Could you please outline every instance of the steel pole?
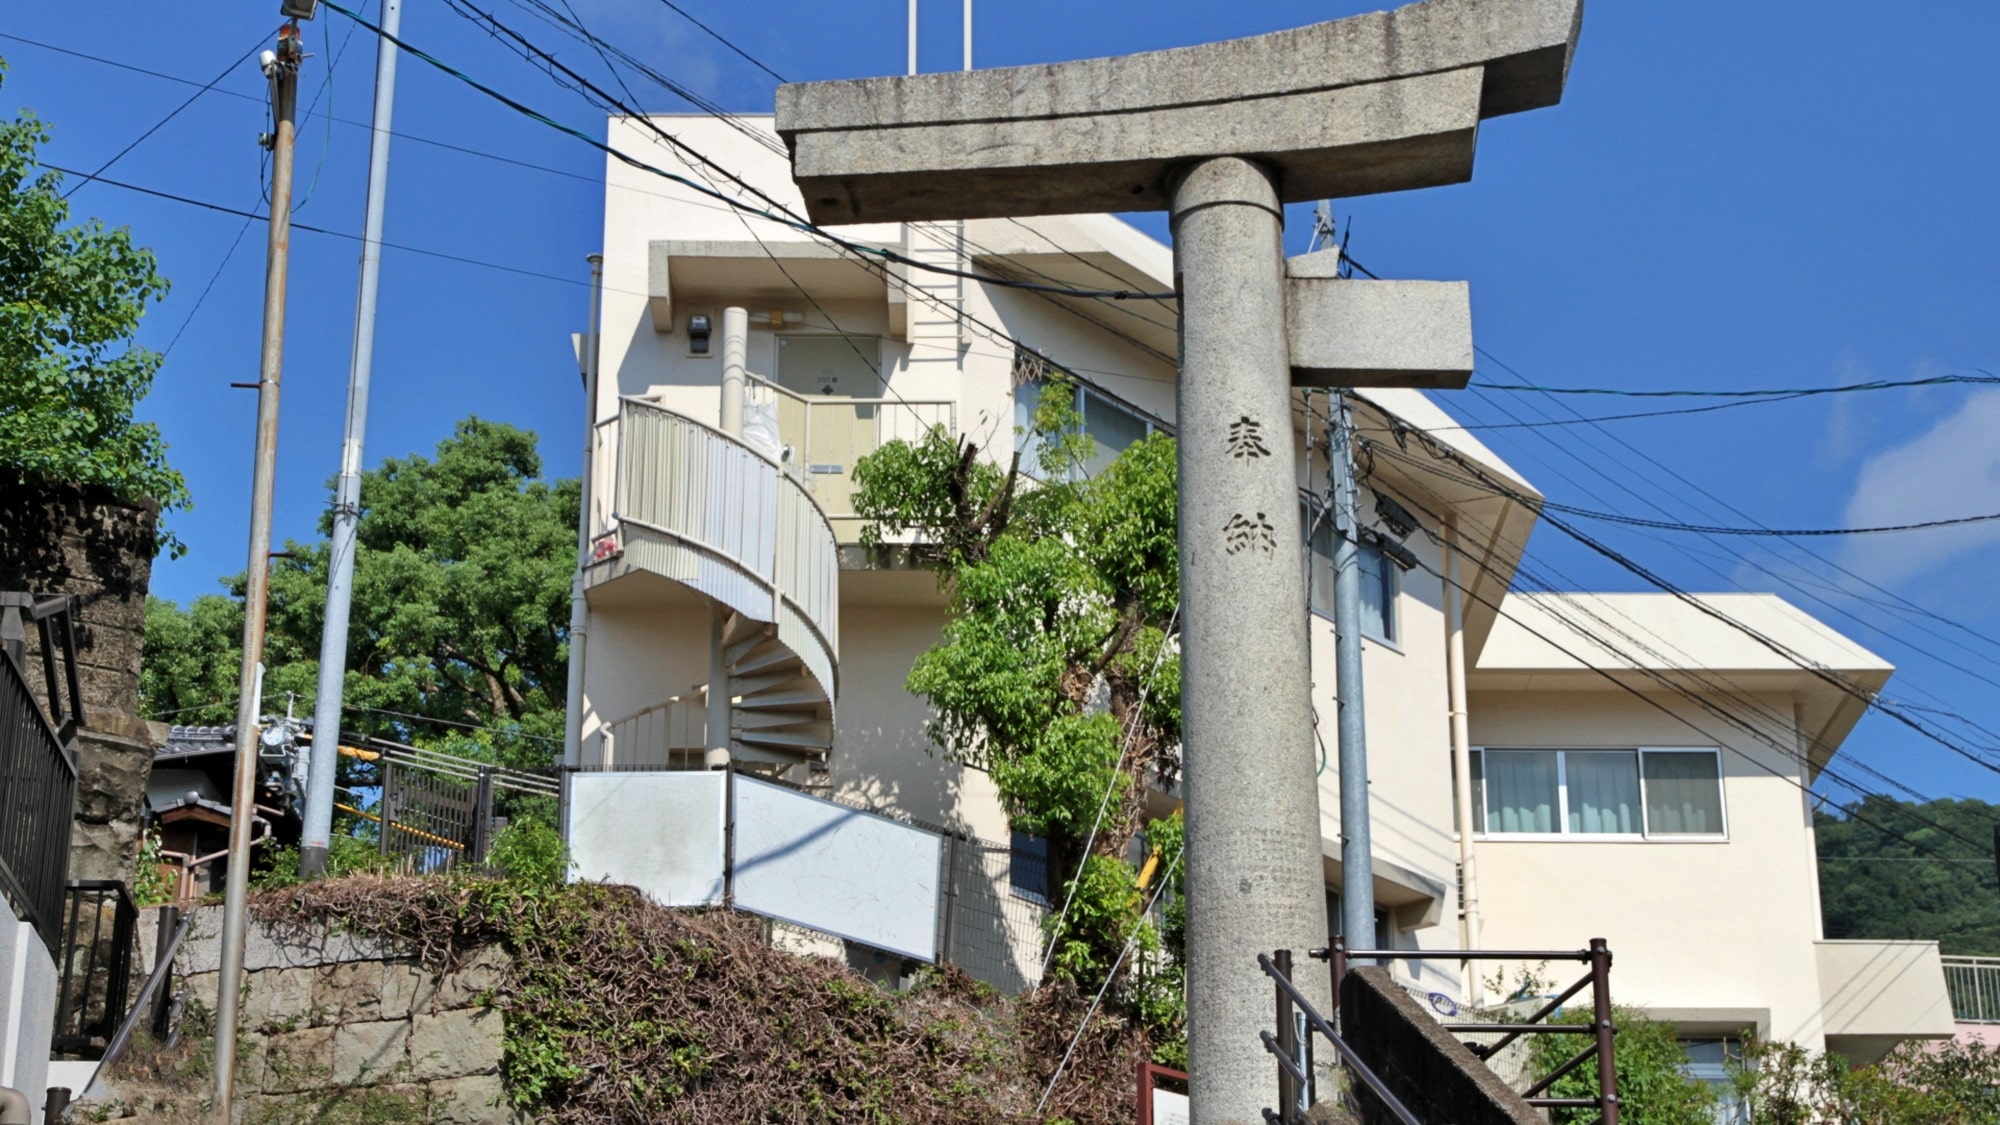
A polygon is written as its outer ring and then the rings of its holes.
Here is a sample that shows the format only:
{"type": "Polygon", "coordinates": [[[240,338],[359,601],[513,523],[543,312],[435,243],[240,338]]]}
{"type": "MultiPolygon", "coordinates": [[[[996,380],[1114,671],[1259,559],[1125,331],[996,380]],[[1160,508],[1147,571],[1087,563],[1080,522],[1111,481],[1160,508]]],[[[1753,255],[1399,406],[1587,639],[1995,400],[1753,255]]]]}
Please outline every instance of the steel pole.
{"type": "Polygon", "coordinates": [[[260,667],[264,648],[271,532],[284,337],[298,68],[304,55],[296,22],[280,29],[275,60],[268,69],[274,122],[272,174],[255,457],[247,561],[247,581],[236,731],[236,756],[223,929],[219,963],[212,1109],[217,1121],[227,1123],[232,1117],[236,1045],[247,921],[246,907],[258,768],[260,667]]]}
{"type": "Polygon", "coordinates": [[[341,459],[333,511],[328,592],[320,653],[314,725],[303,822],[299,872],[307,879],[324,875],[330,842],[360,505],[361,478],[373,355],[394,99],[402,0],[384,0],[379,38],[360,274],[341,459]]]}
{"type": "MultiPolygon", "coordinates": [[[[1454,810],[1458,843],[1460,918],[1460,948],[1477,950],[1482,926],[1479,901],[1474,837],[1475,819],[1475,795],[1471,781],[1468,695],[1464,629],[1464,592],[1462,584],[1459,536],[1454,520],[1447,518],[1443,526],[1446,578],[1443,594],[1446,603],[1448,696],[1454,776],[1454,810]]],[[[1470,962],[1462,962],[1462,986],[1466,1000],[1476,1007],[1484,1002],[1470,962]]]]}
{"type": "Polygon", "coordinates": [[[1329,462],[1333,492],[1336,537],[1335,558],[1336,689],[1338,712],[1338,766],[1342,868],[1341,913],[1343,930],[1351,946],[1375,947],[1372,853],[1365,722],[1359,557],[1359,503],[1353,456],[1354,435],[1349,396],[1343,391],[1334,396],[1336,407],[1329,462]]]}
{"type": "MultiPolygon", "coordinates": [[[[1288,353],[1285,340],[1281,207],[1269,172],[1250,160],[1220,157],[1194,165],[1171,184],[1175,266],[1181,301],[1181,367],[1178,380],[1179,568],[1182,603],[1182,685],[1188,881],[1187,998],[1193,1119],[1208,1125],[1257,1122],[1270,1099],[1270,1061],[1258,1035],[1272,1017],[1258,955],[1278,948],[1309,949],[1325,944],[1324,887],[1309,685],[1307,628],[1288,353]]],[[[1299,967],[1301,989],[1323,995],[1328,983],[1317,962],[1299,967]]]]}
{"type": "Polygon", "coordinates": [[[583,570],[589,565],[592,545],[592,508],[594,501],[595,448],[598,412],[602,278],[602,254],[588,255],[591,272],[591,292],[588,328],[583,341],[584,354],[586,411],[579,500],[577,565],[572,584],[568,644],[565,735],[563,765],[569,769],[580,768],[588,619],[583,570]]]}

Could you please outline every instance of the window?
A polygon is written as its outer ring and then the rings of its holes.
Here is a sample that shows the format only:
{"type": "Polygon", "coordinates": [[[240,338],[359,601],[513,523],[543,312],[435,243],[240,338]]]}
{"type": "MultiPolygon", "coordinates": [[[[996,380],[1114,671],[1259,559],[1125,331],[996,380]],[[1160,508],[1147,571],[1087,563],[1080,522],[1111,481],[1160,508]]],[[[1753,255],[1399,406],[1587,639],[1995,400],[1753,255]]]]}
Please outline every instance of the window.
{"type": "Polygon", "coordinates": [[[1732,1067],[1742,1065],[1743,1059],[1740,1042],[1727,1039],[1681,1039],[1681,1044],[1689,1058],[1687,1074],[1707,1084],[1714,1090],[1717,1099],[1712,1111],[1715,1125],[1749,1125],[1748,1107],[1735,1089],[1732,1067]]]}
{"type": "Polygon", "coordinates": [[[1725,831],[1719,753],[1711,749],[1644,749],[1569,750],[1511,749],[1473,750],[1471,760],[1474,832],[1491,835],[1559,835],[1663,838],[1723,836],[1725,831]]]}
{"type": "Polygon", "coordinates": [[[1121,452],[1153,433],[1158,427],[1144,414],[1108,394],[1074,380],[1070,387],[1043,377],[1017,383],[1014,389],[1014,423],[1016,430],[1016,451],[1020,454],[1022,470],[1033,476],[1043,472],[1041,460],[1044,438],[1033,431],[1034,415],[1050,388],[1069,396],[1069,405],[1081,417],[1080,431],[1092,439],[1092,449],[1080,468],[1085,476],[1093,476],[1105,469],[1121,452]]]}
{"type": "Polygon", "coordinates": [[[1044,838],[1017,831],[1011,833],[1009,877],[1011,894],[1045,906],[1051,905],[1048,866],[1048,841],[1044,838]]]}
{"type": "MultiPolygon", "coordinates": [[[[1363,542],[1358,550],[1361,582],[1361,630],[1364,636],[1391,643],[1397,641],[1396,598],[1400,583],[1400,572],[1377,547],[1363,542]]],[[[1333,527],[1331,513],[1316,518],[1311,504],[1303,501],[1302,520],[1310,541],[1307,563],[1310,607],[1327,618],[1335,617],[1335,548],[1339,538],[1333,527]]]]}

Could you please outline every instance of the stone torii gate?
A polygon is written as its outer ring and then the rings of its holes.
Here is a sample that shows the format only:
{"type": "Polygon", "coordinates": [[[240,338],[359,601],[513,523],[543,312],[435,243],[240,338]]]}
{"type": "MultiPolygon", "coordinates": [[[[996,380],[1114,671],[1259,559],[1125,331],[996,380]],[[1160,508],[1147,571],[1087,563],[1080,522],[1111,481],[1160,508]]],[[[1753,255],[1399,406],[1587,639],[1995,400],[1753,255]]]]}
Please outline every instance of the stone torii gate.
{"type": "MultiPolygon", "coordinates": [[[[1178,402],[1188,925],[1188,1009],[1193,1119],[1202,1125],[1253,1123],[1274,1099],[1275,1068],[1257,1035],[1272,1022],[1271,989],[1255,964],[1258,951],[1323,946],[1326,934],[1294,447],[1290,436],[1291,389],[1298,386],[1463,386],[1472,366],[1469,303],[1463,283],[1338,280],[1317,257],[1284,261],[1282,204],[1469,181],[1480,121],[1559,102],[1582,18],[1582,0],[1426,0],[1403,7],[1261,36],[1144,54],[1035,66],[780,86],[775,114],[811,219],[819,225],[1167,209],[1171,214],[1181,331],[1178,402]]],[[[1325,969],[1304,961],[1299,985],[1308,996],[1326,996],[1325,969]]]]}

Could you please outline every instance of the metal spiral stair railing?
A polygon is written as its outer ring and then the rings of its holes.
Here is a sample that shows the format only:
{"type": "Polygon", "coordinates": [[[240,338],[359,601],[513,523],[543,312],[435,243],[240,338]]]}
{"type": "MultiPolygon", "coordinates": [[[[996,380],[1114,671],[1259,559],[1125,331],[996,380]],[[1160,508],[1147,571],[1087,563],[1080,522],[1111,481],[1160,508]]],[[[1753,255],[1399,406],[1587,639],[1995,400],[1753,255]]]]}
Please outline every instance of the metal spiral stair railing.
{"type": "MultiPolygon", "coordinates": [[[[838,659],[838,546],[832,526],[813,498],[772,459],[735,437],[650,402],[629,398],[621,400],[613,507],[623,566],[650,571],[698,592],[727,610],[722,641],[732,700],[730,747],[737,759],[780,771],[824,762],[831,748],[838,659]]],[[[705,684],[604,727],[600,763],[611,768],[698,766],[707,738],[705,684]]]]}

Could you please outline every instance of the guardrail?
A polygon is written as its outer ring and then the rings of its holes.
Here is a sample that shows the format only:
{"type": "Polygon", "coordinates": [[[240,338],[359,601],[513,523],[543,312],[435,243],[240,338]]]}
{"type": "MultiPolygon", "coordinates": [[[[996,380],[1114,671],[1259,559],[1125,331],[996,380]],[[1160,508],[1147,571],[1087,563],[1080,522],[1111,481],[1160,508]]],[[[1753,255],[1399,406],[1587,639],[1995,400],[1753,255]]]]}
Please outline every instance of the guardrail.
{"type": "Polygon", "coordinates": [[[59,956],[70,838],[77,780],[75,736],[82,718],[71,613],[75,601],[70,596],[0,593],[0,891],[20,918],[31,923],[52,956],[59,956]],[[25,624],[32,621],[38,631],[45,710],[27,673],[25,624]]]}
{"type": "Polygon", "coordinates": [[[783,452],[779,458],[788,475],[803,481],[830,518],[853,518],[853,464],[884,445],[897,440],[918,442],[937,425],[956,435],[956,401],[946,400],[914,400],[897,397],[848,398],[804,396],[755,375],[746,376],[746,406],[772,411],[783,452]]]}
{"type": "Polygon", "coordinates": [[[2000,957],[1960,956],[1941,956],[1955,1022],[1966,1023],[2000,1024],[2000,957]]]}
{"type": "Polygon", "coordinates": [[[66,915],[57,1011],[52,1042],[54,1052],[88,1058],[101,1057],[128,1013],[127,1003],[133,964],[137,910],[125,885],[111,879],[70,882],[66,889],[66,915]]]}

